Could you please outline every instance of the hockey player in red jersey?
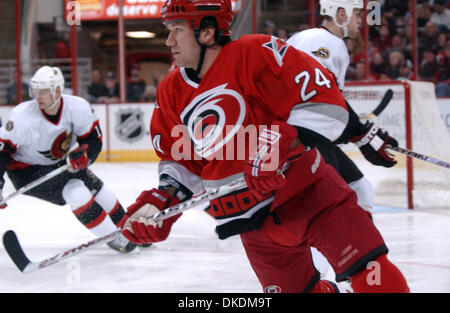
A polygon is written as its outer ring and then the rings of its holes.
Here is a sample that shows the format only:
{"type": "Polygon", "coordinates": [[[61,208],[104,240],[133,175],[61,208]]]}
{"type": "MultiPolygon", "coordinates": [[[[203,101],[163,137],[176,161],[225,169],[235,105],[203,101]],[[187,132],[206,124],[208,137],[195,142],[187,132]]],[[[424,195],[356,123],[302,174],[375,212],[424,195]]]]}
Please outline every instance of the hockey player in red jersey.
{"type": "MultiPolygon", "coordinates": [[[[70,165],[69,170],[29,190],[26,194],[59,205],[69,204],[72,211],[79,221],[96,236],[103,236],[115,231],[125,215],[125,211],[115,196],[87,166],[96,160],[102,146],[102,136],[98,120],[89,103],[79,97],[63,94],[64,86],[64,78],[61,71],[58,67],[43,66],[37,70],[30,82],[30,96],[34,99],[21,103],[13,108],[8,120],[0,130],[0,202],[4,180],[5,171],[15,188],[19,189],[46,174],[67,163],[70,165]]],[[[122,236],[108,243],[112,249],[125,253],[132,251],[137,246],[122,236]]]]}
{"type": "Polygon", "coordinates": [[[158,85],[157,100],[150,127],[153,145],[161,159],[159,166],[160,187],[144,191],[128,209],[128,217],[122,226],[124,235],[136,244],[166,240],[173,224],[182,214],[157,222],[147,218],[162,210],[209,189],[226,184],[240,177],[245,177],[248,187],[211,201],[211,212],[216,218],[218,235],[221,240],[234,235],[240,236],[249,261],[265,292],[335,292],[334,284],[321,280],[312,262],[310,247],[314,246],[326,256],[336,273],[336,281],[349,280],[355,292],[408,292],[409,288],[401,272],[386,257],[388,250],[380,234],[362,208],[357,205],[355,194],[331,166],[325,163],[317,149],[303,145],[298,138],[298,128],[312,129],[335,141],[342,133],[349,119],[345,102],[331,74],[315,60],[274,37],[263,35],[242,36],[239,40],[231,41],[229,28],[232,20],[230,0],[168,0],[161,9],[162,18],[170,33],[166,41],[179,68],[173,71],[158,85]],[[376,266],[378,278],[375,283],[367,277],[372,272],[366,269],[370,261],[376,266]]]}
{"type": "MultiPolygon", "coordinates": [[[[363,155],[368,161],[377,166],[392,167],[397,163],[395,159],[385,147],[389,146],[398,146],[397,140],[391,137],[389,133],[371,122],[362,123],[348,102],[347,107],[349,114],[349,121],[342,135],[334,142],[316,132],[306,129],[299,130],[299,136],[303,143],[318,148],[327,163],[333,166],[342,177],[356,193],[359,205],[370,215],[373,205],[374,191],[372,185],[357,166],[340,148],[337,144],[352,142],[360,149],[363,155]]],[[[343,39],[360,37],[362,21],[361,12],[364,6],[364,0],[320,0],[320,14],[324,16],[322,24],[319,28],[312,28],[295,34],[287,40],[288,44],[306,53],[315,59],[333,73],[336,78],[339,89],[344,90],[345,78],[350,59],[347,47],[343,39]]],[[[322,256],[313,249],[313,255],[314,263],[322,274],[327,273],[329,266],[322,256]]]]}

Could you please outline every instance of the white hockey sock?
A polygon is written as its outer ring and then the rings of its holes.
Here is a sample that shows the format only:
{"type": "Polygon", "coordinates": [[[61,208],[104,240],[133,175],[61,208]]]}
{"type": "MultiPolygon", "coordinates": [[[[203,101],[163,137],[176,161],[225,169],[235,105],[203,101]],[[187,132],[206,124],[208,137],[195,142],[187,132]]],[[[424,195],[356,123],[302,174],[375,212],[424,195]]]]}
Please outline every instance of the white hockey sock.
{"type": "Polygon", "coordinates": [[[103,208],[98,204],[97,204],[89,190],[80,179],[72,179],[64,186],[62,194],[64,199],[70,206],[72,211],[79,221],[95,235],[98,236],[104,236],[117,230],[116,226],[103,208]]]}

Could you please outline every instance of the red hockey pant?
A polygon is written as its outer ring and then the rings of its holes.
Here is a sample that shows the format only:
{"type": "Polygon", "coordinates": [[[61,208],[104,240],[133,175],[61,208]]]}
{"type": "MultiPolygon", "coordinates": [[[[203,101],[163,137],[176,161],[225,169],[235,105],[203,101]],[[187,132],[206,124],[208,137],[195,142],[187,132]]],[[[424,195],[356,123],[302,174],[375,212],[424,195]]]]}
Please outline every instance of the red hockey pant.
{"type": "Polygon", "coordinates": [[[250,262],[265,292],[308,292],[318,280],[317,272],[313,265],[310,248],[314,246],[328,259],[336,274],[337,282],[347,279],[366,267],[367,263],[380,255],[387,253],[387,249],[381,236],[373,223],[363,209],[357,205],[356,195],[335,171],[328,171],[325,176],[279,207],[274,211],[274,215],[267,218],[261,229],[241,234],[241,239],[250,262]]]}

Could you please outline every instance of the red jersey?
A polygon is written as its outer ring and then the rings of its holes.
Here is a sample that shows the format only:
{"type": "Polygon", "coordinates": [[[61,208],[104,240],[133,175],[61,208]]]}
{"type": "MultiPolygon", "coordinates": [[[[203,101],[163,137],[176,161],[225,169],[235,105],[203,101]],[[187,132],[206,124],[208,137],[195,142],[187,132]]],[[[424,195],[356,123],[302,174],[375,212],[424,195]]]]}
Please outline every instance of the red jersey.
{"type": "MultiPolygon", "coordinates": [[[[243,166],[252,144],[244,139],[276,120],[283,120],[292,125],[312,130],[334,141],[341,135],[348,121],[348,114],[344,99],[331,73],[311,57],[272,36],[262,35],[247,35],[225,45],[201,81],[192,76],[193,71],[183,68],[177,69],[168,74],[158,87],[156,104],[150,127],[153,145],[160,159],[159,174],[168,175],[196,194],[206,189],[223,185],[243,176],[243,166]]],[[[259,227],[267,215],[272,196],[260,203],[247,191],[225,197],[227,201],[213,201],[212,208],[218,224],[217,230],[221,238],[259,227]]]]}

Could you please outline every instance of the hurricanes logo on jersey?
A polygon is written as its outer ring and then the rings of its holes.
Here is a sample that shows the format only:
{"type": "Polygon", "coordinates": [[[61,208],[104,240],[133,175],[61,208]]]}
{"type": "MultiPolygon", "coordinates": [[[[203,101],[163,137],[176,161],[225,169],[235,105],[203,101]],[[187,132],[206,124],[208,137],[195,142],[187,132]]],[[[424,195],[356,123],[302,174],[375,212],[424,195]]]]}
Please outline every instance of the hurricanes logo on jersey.
{"type": "Polygon", "coordinates": [[[318,57],[324,59],[328,59],[330,57],[330,53],[329,50],[323,47],[322,47],[315,51],[312,51],[312,55],[313,54],[318,57]]]}
{"type": "Polygon", "coordinates": [[[193,99],[189,105],[183,110],[181,117],[183,124],[187,126],[188,133],[196,153],[205,158],[211,157],[221,149],[238,131],[242,125],[246,112],[246,107],[244,99],[239,93],[234,90],[226,88],[228,84],[224,84],[202,93],[193,99]]]}
{"type": "Polygon", "coordinates": [[[72,132],[63,131],[60,135],[58,135],[52,143],[51,147],[49,151],[39,151],[39,154],[40,153],[47,158],[54,160],[60,160],[67,155],[68,151],[69,151],[71,142],[72,132]]]}

